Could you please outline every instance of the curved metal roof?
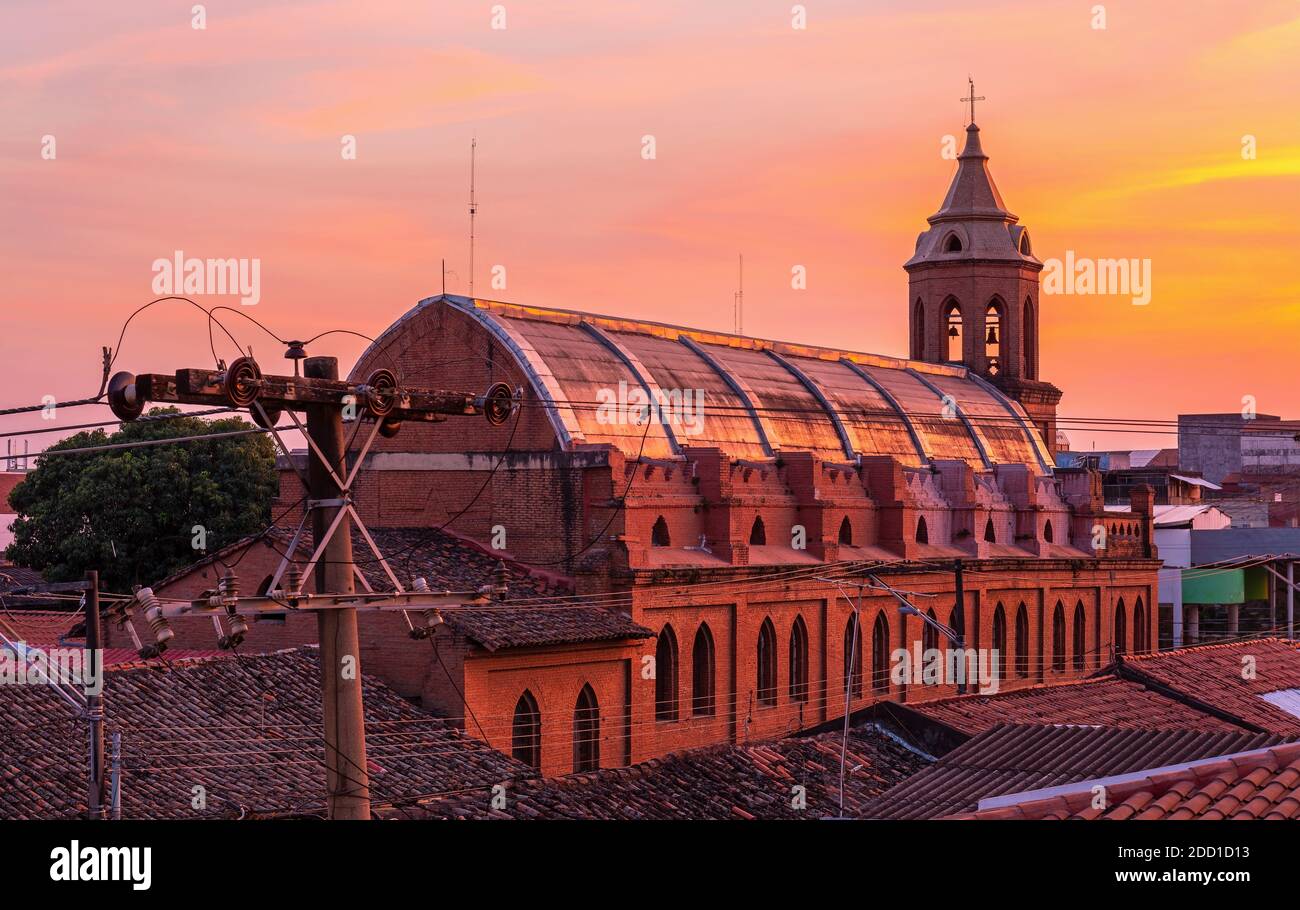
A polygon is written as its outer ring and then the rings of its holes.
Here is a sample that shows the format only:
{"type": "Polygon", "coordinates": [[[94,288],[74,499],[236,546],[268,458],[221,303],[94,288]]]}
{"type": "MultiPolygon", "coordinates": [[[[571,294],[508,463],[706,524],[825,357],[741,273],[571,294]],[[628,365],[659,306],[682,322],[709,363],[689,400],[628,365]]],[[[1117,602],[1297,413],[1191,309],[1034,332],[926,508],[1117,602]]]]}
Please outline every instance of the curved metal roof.
{"type": "Polygon", "coordinates": [[[1050,458],[1034,426],[1019,405],[961,367],[719,333],[649,322],[445,295],[426,299],[382,335],[376,346],[424,307],[444,304],[470,317],[512,353],[530,382],[564,448],[580,443],[612,443],[632,457],[674,458],[687,446],[716,446],[735,458],[766,458],[783,451],[809,451],[830,462],[852,461],[857,455],[890,454],[906,465],[921,466],[933,459],[964,459],[979,469],[1001,463],[1027,464],[1037,472],[1051,473],[1050,458]],[[648,422],[613,419],[601,403],[638,405],[638,396],[666,396],[673,404],[648,422]]]}

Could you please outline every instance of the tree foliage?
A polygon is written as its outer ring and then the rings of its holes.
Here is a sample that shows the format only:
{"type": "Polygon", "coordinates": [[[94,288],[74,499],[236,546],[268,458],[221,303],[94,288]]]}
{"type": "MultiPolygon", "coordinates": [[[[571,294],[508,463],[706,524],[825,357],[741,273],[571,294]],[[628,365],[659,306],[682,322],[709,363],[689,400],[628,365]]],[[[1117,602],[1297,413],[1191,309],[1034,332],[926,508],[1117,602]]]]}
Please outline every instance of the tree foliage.
{"type": "MultiPolygon", "coordinates": [[[[218,439],[38,458],[36,467],[15,487],[10,498],[18,517],[12,526],[15,539],[5,553],[15,563],[40,570],[49,581],[77,580],[89,569],[98,569],[104,589],[125,593],[133,584],[151,584],[208,553],[267,527],[278,484],[273,445],[265,435],[244,435],[218,439]]],[[[250,429],[251,425],[236,417],[208,422],[191,416],[165,420],[123,423],[111,436],[102,430],[78,433],[50,447],[52,451],[250,429]]],[[[155,408],[149,414],[180,413],[176,408],[155,408]]]]}

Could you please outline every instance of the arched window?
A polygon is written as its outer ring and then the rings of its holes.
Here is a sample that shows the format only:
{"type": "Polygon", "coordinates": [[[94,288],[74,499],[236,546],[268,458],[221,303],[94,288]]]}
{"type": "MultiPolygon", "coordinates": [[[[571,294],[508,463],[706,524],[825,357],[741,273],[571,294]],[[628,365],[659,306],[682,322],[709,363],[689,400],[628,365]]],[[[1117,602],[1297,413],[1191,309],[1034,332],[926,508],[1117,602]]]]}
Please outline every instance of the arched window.
{"type": "Polygon", "coordinates": [[[1054,543],[1054,534],[1051,520],[1050,519],[1045,522],[1043,534],[1045,542],[1050,543],[1054,543]]]}
{"type": "Polygon", "coordinates": [[[806,702],[808,698],[809,669],[808,664],[809,655],[808,644],[808,636],[805,624],[801,616],[797,616],[791,628],[789,644],[789,692],[791,700],[795,702],[806,702]]]}
{"type": "Polygon", "coordinates": [[[952,253],[963,251],[962,242],[959,236],[955,233],[951,233],[946,237],[944,245],[944,252],[952,253]]]}
{"type": "Polygon", "coordinates": [[[1025,379],[1036,380],[1037,372],[1037,326],[1035,308],[1032,299],[1027,297],[1025,301],[1022,332],[1024,340],[1025,379]]]}
{"type": "Polygon", "coordinates": [[[678,719],[678,646],[676,637],[671,625],[665,625],[659,634],[656,647],[655,670],[655,712],[657,720],[674,721],[678,719]]]}
{"type": "Polygon", "coordinates": [[[1016,670],[1017,676],[1023,678],[1029,675],[1030,662],[1029,653],[1029,626],[1027,609],[1023,601],[1018,607],[1015,624],[1015,648],[1016,670]]]}
{"type": "Polygon", "coordinates": [[[1117,604],[1115,612],[1113,643],[1116,654],[1124,654],[1127,649],[1127,629],[1126,608],[1122,597],[1117,604]]]}
{"type": "Polygon", "coordinates": [[[917,521],[916,534],[916,540],[918,543],[929,544],[928,533],[928,529],[925,517],[919,516],[917,521]]]}
{"type": "Polygon", "coordinates": [[[922,301],[918,298],[915,303],[913,310],[912,333],[912,358],[920,360],[925,358],[925,315],[922,301]]]}
{"type": "Polygon", "coordinates": [[[1052,667],[1054,671],[1064,672],[1066,664],[1066,623],[1063,603],[1058,601],[1055,607],[1052,624],[1053,649],[1052,654],[1052,667]]]}
{"type": "Polygon", "coordinates": [[[1080,599],[1076,604],[1074,612],[1073,645],[1073,663],[1076,670],[1084,670],[1086,659],[1086,615],[1083,603],[1080,599]]]}
{"type": "Polygon", "coordinates": [[[579,695],[575,706],[573,727],[574,733],[574,773],[598,770],[600,765],[600,727],[599,706],[594,692],[589,683],[585,684],[579,695]]]}
{"type": "Polygon", "coordinates": [[[986,521],[986,526],[984,532],[984,540],[987,542],[996,542],[996,537],[995,528],[991,518],[986,521]]]}
{"type": "Polygon", "coordinates": [[[846,515],[843,519],[840,526],[838,538],[841,545],[851,546],[853,542],[852,527],[849,519],[846,515]]]}
{"type": "Polygon", "coordinates": [[[1002,603],[998,602],[994,612],[992,627],[992,634],[993,648],[997,656],[999,678],[1005,679],[1008,675],[1009,653],[1007,649],[1007,636],[1005,612],[1002,603]]]}
{"type": "Polygon", "coordinates": [[[1135,603],[1133,617],[1133,637],[1135,654],[1145,653],[1149,647],[1145,608],[1142,600],[1139,596],[1135,603]]]}
{"type": "Polygon", "coordinates": [[[938,635],[938,631],[932,623],[937,623],[937,619],[933,610],[931,609],[926,612],[929,622],[922,622],[922,641],[923,659],[926,652],[937,650],[939,646],[938,635]]]}
{"type": "Polygon", "coordinates": [[[775,705],[777,701],[777,657],[775,633],[770,618],[765,618],[760,628],[757,644],[757,697],[760,705],[767,706],[775,705]]]}
{"type": "Polygon", "coordinates": [[[1029,235],[1027,231],[1022,231],[1021,234],[1019,244],[1019,252],[1026,257],[1032,255],[1032,249],[1029,235]]]}
{"type": "Polygon", "coordinates": [[[652,530],[651,541],[653,547],[666,547],[670,546],[670,537],[668,527],[662,515],[657,518],[652,530]]]}
{"type": "Polygon", "coordinates": [[[752,527],[749,542],[750,546],[758,546],[766,544],[765,527],[761,517],[756,517],[752,527]]]}
{"type": "Polygon", "coordinates": [[[706,623],[701,623],[694,638],[692,653],[692,713],[696,716],[712,716],[715,712],[715,663],[714,644],[710,629],[706,623]]]}
{"type": "Polygon", "coordinates": [[[541,728],[540,713],[531,691],[525,690],[518,700],[515,707],[512,728],[512,754],[515,759],[531,767],[541,769],[541,728]]]}
{"type": "Polygon", "coordinates": [[[851,698],[858,698],[862,696],[863,656],[863,649],[857,614],[853,613],[849,616],[844,635],[843,655],[845,688],[849,691],[851,698]]]}
{"type": "Polygon", "coordinates": [[[947,361],[961,363],[964,359],[964,348],[963,344],[964,328],[964,322],[959,304],[954,300],[948,303],[944,310],[944,321],[947,339],[946,354],[947,361]]]}
{"type": "Polygon", "coordinates": [[[984,351],[986,359],[988,373],[996,375],[1001,370],[1001,351],[1003,327],[1002,323],[1003,305],[999,299],[995,298],[989,303],[985,314],[986,332],[984,342],[984,351]]]}
{"type": "Polygon", "coordinates": [[[890,679],[889,664],[889,627],[883,611],[877,614],[872,633],[872,681],[873,689],[879,693],[888,692],[890,679]]]}

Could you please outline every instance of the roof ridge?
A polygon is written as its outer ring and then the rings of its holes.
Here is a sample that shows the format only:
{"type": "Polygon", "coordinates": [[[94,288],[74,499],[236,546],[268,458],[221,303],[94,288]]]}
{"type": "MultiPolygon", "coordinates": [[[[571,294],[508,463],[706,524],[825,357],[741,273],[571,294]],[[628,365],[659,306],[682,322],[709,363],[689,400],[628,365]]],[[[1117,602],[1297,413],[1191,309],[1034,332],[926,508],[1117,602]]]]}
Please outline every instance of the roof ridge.
{"type": "Polygon", "coordinates": [[[1228,650],[1243,646],[1276,643],[1300,650],[1300,640],[1288,639],[1281,636],[1256,637],[1226,642],[1202,643],[1169,650],[1125,655],[1123,660],[1127,663],[1135,663],[1155,660],[1166,657],[1217,650],[1228,650]]]}

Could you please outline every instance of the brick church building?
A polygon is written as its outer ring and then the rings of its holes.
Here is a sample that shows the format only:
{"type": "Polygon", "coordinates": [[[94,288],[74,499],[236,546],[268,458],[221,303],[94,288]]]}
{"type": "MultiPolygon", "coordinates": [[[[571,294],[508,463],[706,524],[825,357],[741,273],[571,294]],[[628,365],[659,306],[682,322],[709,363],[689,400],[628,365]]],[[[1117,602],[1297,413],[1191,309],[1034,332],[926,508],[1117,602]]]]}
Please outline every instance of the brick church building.
{"type": "MultiPolygon", "coordinates": [[[[407,426],[375,447],[361,470],[356,504],[399,574],[427,576],[433,586],[486,583],[498,558],[505,561],[511,592],[498,604],[448,617],[434,643],[412,640],[398,615],[362,615],[363,667],[491,744],[551,774],[631,763],[685,748],[766,739],[827,723],[881,700],[909,702],[953,695],[954,682],[890,674],[895,649],[950,648],[949,638],[917,612],[960,633],[966,647],[999,654],[1000,688],[1050,683],[1093,672],[1122,652],[1148,650],[1155,640],[1156,568],[1150,490],[1136,490],[1130,514],[1105,513],[1098,473],[1052,467],[1059,389],[1039,377],[1039,271],[1029,233],[1005,207],[972,123],[949,190],[907,261],[911,359],[719,333],[638,320],[445,295],[424,299],[379,336],[350,373],[356,382],[385,367],[409,385],[479,390],[501,380],[523,391],[517,415],[500,427],[473,418],[407,426]],[[895,586],[916,610],[907,610],[883,585],[895,586]],[[666,403],[645,418],[644,401],[666,403]],[[956,603],[959,560],[963,600],[956,603]]],[[[245,648],[265,649],[315,640],[313,616],[255,623],[245,648]]],[[[273,534],[242,546],[240,574],[270,575],[284,546],[273,534]]],[[[208,560],[158,586],[160,594],[195,593],[214,582],[216,562],[208,560]]],[[[179,622],[177,643],[210,648],[211,628],[179,622]]],[[[286,471],[279,513],[303,495],[294,472],[286,471]]],[[[376,589],[383,573],[361,564],[376,589]]]]}

